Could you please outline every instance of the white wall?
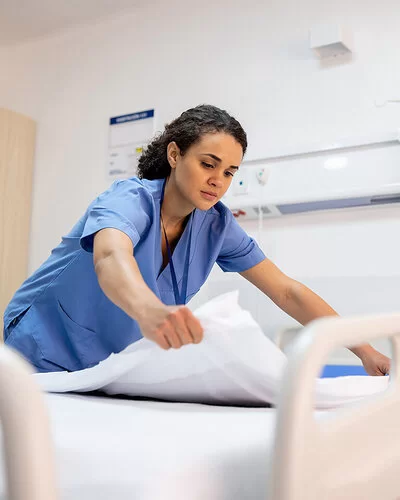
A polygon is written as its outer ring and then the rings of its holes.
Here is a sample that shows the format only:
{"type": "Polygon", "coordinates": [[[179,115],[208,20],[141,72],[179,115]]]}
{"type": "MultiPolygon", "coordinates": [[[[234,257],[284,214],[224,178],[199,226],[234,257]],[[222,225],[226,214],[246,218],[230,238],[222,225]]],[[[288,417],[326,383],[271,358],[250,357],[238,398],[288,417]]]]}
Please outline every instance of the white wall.
{"type": "MultiPolygon", "coordinates": [[[[399,97],[400,69],[398,62],[399,32],[396,0],[383,0],[378,4],[371,0],[325,2],[288,0],[232,2],[227,0],[195,2],[175,0],[167,2],[154,1],[127,14],[51,37],[0,51],[0,105],[32,116],[38,123],[38,130],[30,259],[30,270],[36,268],[74,223],[94,196],[108,186],[105,169],[109,117],[155,107],[157,129],[188,107],[207,101],[227,109],[241,121],[248,133],[250,145],[248,159],[266,156],[289,146],[333,142],[341,138],[391,132],[399,126],[400,108],[395,105],[378,108],[373,104],[376,98],[399,97]],[[330,63],[320,63],[308,49],[308,30],[312,25],[327,22],[348,24],[356,36],[354,57],[330,63]]],[[[386,301],[371,302],[367,287],[361,286],[364,294],[349,292],[349,281],[360,283],[367,277],[393,280],[398,287],[400,271],[395,247],[399,245],[398,208],[386,208],[382,210],[319,217],[302,216],[297,218],[266,222],[262,242],[267,252],[285,272],[314,286],[343,313],[386,308],[386,301]]],[[[271,307],[261,320],[269,334],[287,320],[271,307]]]]}

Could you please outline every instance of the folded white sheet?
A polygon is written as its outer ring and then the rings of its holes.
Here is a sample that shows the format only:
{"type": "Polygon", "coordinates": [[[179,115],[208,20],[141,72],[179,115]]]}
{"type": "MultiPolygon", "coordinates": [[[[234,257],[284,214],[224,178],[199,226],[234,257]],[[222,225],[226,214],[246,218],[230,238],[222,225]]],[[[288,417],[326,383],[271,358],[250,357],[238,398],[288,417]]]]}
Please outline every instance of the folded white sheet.
{"type": "MultiPolygon", "coordinates": [[[[129,346],[119,354],[113,354],[93,368],[71,373],[63,372],[33,375],[41,387],[48,392],[84,392],[101,390],[109,394],[121,394],[154,398],[173,401],[245,405],[256,406],[277,403],[281,379],[287,360],[284,354],[262,331],[249,312],[238,306],[238,292],[230,292],[214,299],[195,311],[204,328],[204,339],[200,344],[185,346],[177,350],[164,351],[153,342],[143,339],[129,346]]],[[[316,380],[315,408],[333,408],[342,406],[366,396],[380,392],[387,388],[388,377],[351,376],[316,380]]]]}

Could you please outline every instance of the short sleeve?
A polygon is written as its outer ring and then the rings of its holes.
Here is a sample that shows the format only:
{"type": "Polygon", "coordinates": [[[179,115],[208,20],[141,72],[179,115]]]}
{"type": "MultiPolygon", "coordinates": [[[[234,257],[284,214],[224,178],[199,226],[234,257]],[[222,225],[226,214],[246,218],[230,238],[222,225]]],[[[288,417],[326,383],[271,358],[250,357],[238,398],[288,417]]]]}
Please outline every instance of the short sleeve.
{"type": "Polygon", "coordinates": [[[99,231],[106,228],[112,228],[117,229],[125,233],[131,240],[134,247],[136,246],[148,228],[153,218],[154,211],[154,207],[150,193],[141,185],[133,179],[129,179],[122,181],[117,181],[106,191],[97,198],[89,207],[87,211],[86,219],[80,240],[80,244],[83,249],[89,252],[93,252],[93,243],[95,234],[99,231]]]}
{"type": "Polygon", "coordinates": [[[224,272],[242,272],[254,266],[267,258],[254,239],[249,236],[234,218],[229,210],[227,213],[227,226],[223,243],[217,259],[217,263],[224,272]]]}

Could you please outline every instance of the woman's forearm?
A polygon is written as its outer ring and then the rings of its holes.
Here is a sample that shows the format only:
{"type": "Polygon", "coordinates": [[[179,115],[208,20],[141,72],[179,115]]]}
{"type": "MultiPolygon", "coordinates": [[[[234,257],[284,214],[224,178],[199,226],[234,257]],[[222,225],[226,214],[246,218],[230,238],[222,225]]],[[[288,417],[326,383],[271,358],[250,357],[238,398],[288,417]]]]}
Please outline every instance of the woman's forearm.
{"type": "Polygon", "coordinates": [[[161,303],[157,296],[151,291],[144,281],[134,257],[126,252],[117,250],[111,252],[99,260],[96,264],[95,269],[100,287],[108,298],[130,316],[137,320],[144,314],[145,309],[152,304],[157,305],[161,303]]]}
{"type": "MultiPolygon", "coordinates": [[[[313,320],[321,317],[338,316],[338,313],[321,298],[306,286],[294,280],[293,281],[289,289],[284,302],[281,307],[284,311],[303,325],[305,325],[313,320]]],[[[368,344],[364,344],[349,349],[361,359],[374,349],[368,344]]]]}
{"type": "Polygon", "coordinates": [[[338,316],[338,313],[321,298],[306,286],[294,280],[287,293],[285,303],[281,305],[283,310],[303,325],[305,325],[311,321],[320,317],[333,316],[338,316]]]}

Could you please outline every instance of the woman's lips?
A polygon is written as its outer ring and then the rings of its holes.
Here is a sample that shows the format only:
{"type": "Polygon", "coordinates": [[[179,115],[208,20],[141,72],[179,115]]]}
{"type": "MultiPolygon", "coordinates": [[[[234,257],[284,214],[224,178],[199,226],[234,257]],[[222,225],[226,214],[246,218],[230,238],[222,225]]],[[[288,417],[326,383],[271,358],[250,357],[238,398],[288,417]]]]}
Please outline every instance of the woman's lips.
{"type": "Polygon", "coordinates": [[[201,191],[201,195],[206,199],[209,201],[215,201],[217,199],[217,195],[215,194],[203,191],[201,191]]]}

